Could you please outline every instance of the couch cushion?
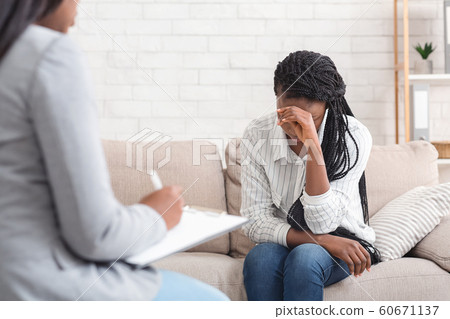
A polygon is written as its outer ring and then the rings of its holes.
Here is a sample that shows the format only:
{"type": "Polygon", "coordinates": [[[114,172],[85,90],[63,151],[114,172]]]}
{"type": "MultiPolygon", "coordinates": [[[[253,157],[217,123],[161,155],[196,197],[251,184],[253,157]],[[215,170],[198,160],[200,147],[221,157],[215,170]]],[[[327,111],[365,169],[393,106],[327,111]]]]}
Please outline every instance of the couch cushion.
{"type": "MultiPolygon", "coordinates": [[[[432,262],[424,259],[404,257],[400,259],[380,263],[371,267],[371,272],[365,271],[361,277],[355,278],[354,275],[332,285],[325,287],[324,292],[324,300],[328,301],[339,300],[369,300],[384,301],[389,300],[393,301],[400,300],[450,300],[450,274],[432,262]]],[[[219,289],[225,293],[233,300],[247,300],[242,272],[244,258],[233,258],[223,255],[204,253],[180,253],[159,261],[153,265],[160,268],[183,273],[205,282],[219,289]]]]}
{"type": "MultiPolygon", "coordinates": [[[[391,201],[381,209],[370,219],[371,225],[376,234],[376,239],[374,245],[380,252],[382,261],[401,258],[438,225],[443,217],[450,214],[450,182],[429,187],[419,186],[405,193],[391,201]]],[[[448,251],[450,247],[450,242],[446,246],[442,245],[442,250],[448,251]]]]}
{"type": "MultiPolygon", "coordinates": [[[[153,154],[154,169],[158,172],[164,185],[180,185],[187,190],[183,196],[187,204],[222,210],[226,210],[225,190],[222,164],[221,160],[206,160],[203,155],[211,153],[217,147],[213,144],[206,142],[194,160],[193,153],[193,141],[177,141],[168,143],[157,149],[153,154]],[[166,158],[167,153],[171,159],[158,170],[157,165],[166,158]],[[194,161],[200,159],[200,165],[194,161]]],[[[136,147],[132,148],[133,167],[127,167],[126,156],[126,142],[120,141],[108,141],[104,140],[103,144],[111,178],[112,186],[116,196],[123,204],[129,205],[137,202],[145,195],[153,191],[153,186],[150,178],[146,171],[146,163],[148,159],[145,153],[141,160],[144,172],[138,171],[136,167],[136,147]]],[[[229,250],[229,233],[220,237],[198,246],[189,251],[196,251],[211,252],[227,254],[229,250]]]]}
{"type": "Polygon", "coordinates": [[[243,282],[243,276],[242,272],[243,264],[243,259],[236,259],[225,255],[209,253],[178,253],[154,263],[154,267],[182,273],[200,280],[217,288],[226,294],[232,300],[246,300],[246,294],[243,282]]]}
{"type": "Polygon", "coordinates": [[[424,141],[414,141],[406,144],[396,145],[380,146],[374,145],[366,169],[366,179],[369,210],[369,215],[373,216],[376,212],[393,199],[417,186],[431,186],[439,183],[438,168],[437,163],[438,153],[431,143],[424,141]]]}
{"type": "MultiPolygon", "coordinates": [[[[225,176],[226,182],[226,193],[228,214],[231,214],[240,216],[241,196],[241,156],[239,147],[240,143],[240,138],[230,140],[230,141],[226,148],[225,155],[227,167],[225,176]]],[[[234,230],[230,235],[230,255],[234,257],[243,257],[256,245],[243,233],[242,229],[234,230]]]]}
{"type": "Polygon", "coordinates": [[[439,225],[433,230],[409,252],[413,256],[427,259],[433,261],[444,269],[450,272],[450,214],[442,219],[439,225]]]}
{"type": "Polygon", "coordinates": [[[417,258],[404,258],[379,263],[371,267],[371,272],[365,271],[361,277],[355,278],[354,276],[345,278],[341,281],[329,286],[324,289],[324,300],[328,301],[335,300],[355,300],[396,301],[407,300],[414,301],[437,300],[450,300],[450,274],[445,271],[434,263],[428,260],[417,258]]]}

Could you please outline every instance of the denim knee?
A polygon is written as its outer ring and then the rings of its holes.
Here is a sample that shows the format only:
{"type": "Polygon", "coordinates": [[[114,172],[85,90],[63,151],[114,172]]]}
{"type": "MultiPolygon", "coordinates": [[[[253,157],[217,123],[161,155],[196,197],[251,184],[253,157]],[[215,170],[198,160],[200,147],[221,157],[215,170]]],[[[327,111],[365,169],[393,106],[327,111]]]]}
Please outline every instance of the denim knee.
{"type": "Polygon", "coordinates": [[[321,260],[327,253],[324,248],[319,245],[310,243],[306,243],[298,246],[293,249],[290,253],[286,260],[285,266],[287,267],[291,264],[296,265],[293,267],[300,268],[307,270],[315,270],[320,269],[321,265],[321,260]]]}
{"type": "Polygon", "coordinates": [[[289,249],[285,247],[278,244],[272,243],[263,243],[255,246],[247,255],[244,262],[244,276],[251,268],[251,272],[260,271],[263,273],[272,272],[279,269],[283,265],[285,258],[289,253],[289,249]]]}

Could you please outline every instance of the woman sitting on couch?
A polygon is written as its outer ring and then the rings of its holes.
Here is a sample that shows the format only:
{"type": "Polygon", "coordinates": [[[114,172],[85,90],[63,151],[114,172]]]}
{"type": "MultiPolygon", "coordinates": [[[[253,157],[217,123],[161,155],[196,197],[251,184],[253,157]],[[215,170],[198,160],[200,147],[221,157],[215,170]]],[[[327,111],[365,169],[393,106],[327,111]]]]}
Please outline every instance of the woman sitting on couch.
{"type": "Polygon", "coordinates": [[[350,275],[361,276],[364,271],[380,261],[379,253],[372,245],[375,240],[375,233],[368,224],[368,210],[364,172],[372,145],[371,135],[366,127],[354,117],[345,99],[345,85],[334,64],[329,57],[307,51],[293,52],[279,63],[275,71],[274,88],[277,99],[277,111],[256,120],[247,127],[241,144],[242,164],[242,199],[241,214],[248,217],[252,222],[244,226],[244,231],[257,245],[247,255],[244,265],[244,281],[249,300],[323,300],[323,288],[343,279],[350,275]]]}

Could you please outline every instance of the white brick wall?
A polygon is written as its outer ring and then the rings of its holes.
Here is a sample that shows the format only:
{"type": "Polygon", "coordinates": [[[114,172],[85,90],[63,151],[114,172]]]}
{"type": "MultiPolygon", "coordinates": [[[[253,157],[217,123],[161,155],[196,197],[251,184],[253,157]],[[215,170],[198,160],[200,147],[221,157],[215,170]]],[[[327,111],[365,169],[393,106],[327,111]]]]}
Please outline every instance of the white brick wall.
{"type": "MultiPolygon", "coordinates": [[[[92,70],[98,100],[103,138],[125,139],[146,127],[160,130],[176,139],[228,137],[239,136],[250,120],[273,109],[274,98],[272,86],[274,68],[279,61],[292,51],[306,49],[325,53],[333,59],[348,85],[347,98],[358,118],[368,126],[377,144],[394,143],[393,41],[392,0],[379,0],[358,21],[354,22],[370,5],[373,0],[226,0],[83,0],[77,23],[72,34],[85,52],[92,70]],[[178,104],[182,105],[195,122],[187,115],[178,104]],[[164,90],[154,83],[152,77],[164,90]],[[112,37],[113,41],[101,28],[112,37]],[[336,41],[347,30],[346,34],[336,41]]],[[[411,69],[419,56],[412,48],[417,42],[433,41],[438,49],[431,56],[435,66],[435,73],[443,72],[444,66],[443,49],[443,23],[442,0],[418,0],[410,2],[411,41],[411,69]]],[[[432,128],[431,139],[450,139],[450,87],[431,87],[430,111],[432,128]]]]}

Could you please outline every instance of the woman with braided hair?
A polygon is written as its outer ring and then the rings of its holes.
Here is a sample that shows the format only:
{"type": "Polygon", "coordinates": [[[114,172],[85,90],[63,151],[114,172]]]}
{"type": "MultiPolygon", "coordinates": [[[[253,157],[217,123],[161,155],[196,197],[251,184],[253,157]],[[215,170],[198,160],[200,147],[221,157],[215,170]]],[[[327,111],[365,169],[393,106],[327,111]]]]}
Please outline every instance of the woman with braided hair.
{"type": "Polygon", "coordinates": [[[344,96],[346,87],[332,60],[328,57],[309,51],[299,51],[290,54],[276,67],[274,81],[274,88],[277,99],[277,111],[252,122],[246,129],[241,143],[242,165],[242,200],[241,213],[251,220],[242,230],[257,244],[247,255],[244,265],[244,281],[249,300],[323,300],[323,288],[337,282],[352,274],[357,277],[374,265],[380,262],[379,252],[372,245],[375,240],[375,233],[368,223],[368,207],[364,172],[372,145],[372,138],[367,128],[353,116],[344,96]]]}

